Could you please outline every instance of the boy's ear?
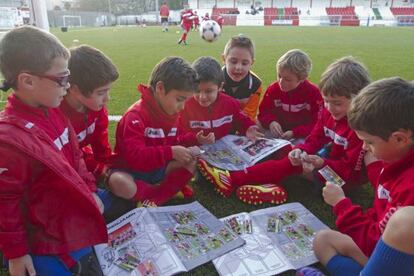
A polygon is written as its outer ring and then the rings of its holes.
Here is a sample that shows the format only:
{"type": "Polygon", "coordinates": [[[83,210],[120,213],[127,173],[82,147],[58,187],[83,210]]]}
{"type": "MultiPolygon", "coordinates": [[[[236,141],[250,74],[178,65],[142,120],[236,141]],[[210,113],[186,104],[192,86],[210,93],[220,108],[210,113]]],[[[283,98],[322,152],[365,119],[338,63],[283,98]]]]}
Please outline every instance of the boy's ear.
{"type": "Polygon", "coordinates": [[[405,145],[412,142],[413,140],[413,134],[411,130],[401,129],[398,130],[394,132],[390,135],[396,144],[397,145],[405,145]]]}
{"type": "Polygon", "coordinates": [[[221,58],[223,63],[225,63],[225,57],[224,52],[222,55],[221,53],[221,58]]]}
{"type": "Polygon", "coordinates": [[[34,76],[28,73],[19,73],[17,77],[17,87],[23,90],[32,90],[34,87],[35,81],[34,76]]]}
{"type": "Polygon", "coordinates": [[[154,93],[159,96],[164,96],[166,94],[165,91],[165,87],[163,82],[162,81],[158,81],[156,84],[154,93]]]}

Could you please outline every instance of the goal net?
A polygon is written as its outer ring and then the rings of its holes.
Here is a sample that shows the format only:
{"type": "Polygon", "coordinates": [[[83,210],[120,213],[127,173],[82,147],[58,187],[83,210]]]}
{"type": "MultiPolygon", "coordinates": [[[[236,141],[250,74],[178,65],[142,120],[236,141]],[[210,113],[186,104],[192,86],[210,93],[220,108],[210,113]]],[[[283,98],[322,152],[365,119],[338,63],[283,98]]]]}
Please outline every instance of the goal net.
{"type": "Polygon", "coordinates": [[[63,26],[66,27],[82,27],[81,16],[68,15],[64,15],[63,18],[63,26]]]}

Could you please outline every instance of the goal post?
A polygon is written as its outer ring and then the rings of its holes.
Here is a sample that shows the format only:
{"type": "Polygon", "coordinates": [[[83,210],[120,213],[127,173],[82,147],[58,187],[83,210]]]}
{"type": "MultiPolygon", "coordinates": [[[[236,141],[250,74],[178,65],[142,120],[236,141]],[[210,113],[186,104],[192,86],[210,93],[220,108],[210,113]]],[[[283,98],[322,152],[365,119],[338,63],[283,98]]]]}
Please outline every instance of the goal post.
{"type": "Polygon", "coordinates": [[[81,16],[69,15],[63,15],[63,27],[82,27],[82,25],[81,16]]]}

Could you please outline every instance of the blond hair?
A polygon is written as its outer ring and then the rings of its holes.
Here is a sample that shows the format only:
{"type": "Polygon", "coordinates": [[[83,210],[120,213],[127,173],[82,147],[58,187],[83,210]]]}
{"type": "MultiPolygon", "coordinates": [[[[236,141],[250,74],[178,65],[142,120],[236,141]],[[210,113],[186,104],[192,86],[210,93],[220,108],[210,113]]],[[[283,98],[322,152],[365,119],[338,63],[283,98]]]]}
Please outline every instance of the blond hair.
{"type": "Polygon", "coordinates": [[[300,80],[304,80],[309,76],[312,66],[311,60],[308,55],[304,52],[298,49],[292,49],[287,52],[278,59],[276,67],[278,71],[282,69],[287,70],[296,75],[300,80]]]}

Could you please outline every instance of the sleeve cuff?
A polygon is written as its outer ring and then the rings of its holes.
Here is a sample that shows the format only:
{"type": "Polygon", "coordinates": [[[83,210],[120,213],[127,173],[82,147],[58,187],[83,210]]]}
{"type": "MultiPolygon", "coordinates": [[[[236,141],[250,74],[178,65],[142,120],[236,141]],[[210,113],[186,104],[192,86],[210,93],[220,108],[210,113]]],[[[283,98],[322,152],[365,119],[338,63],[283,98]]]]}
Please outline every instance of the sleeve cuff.
{"type": "Polygon", "coordinates": [[[352,206],[352,203],[350,199],[348,198],[344,198],[336,204],[333,208],[333,213],[337,216],[338,216],[344,212],[344,210],[345,210],[352,206]]]}
{"type": "Polygon", "coordinates": [[[8,234],[9,238],[6,237],[6,235],[2,235],[1,239],[5,241],[11,241],[4,244],[2,244],[1,249],[2,253],[3,253],[5,258],[9,260],[12,259],[16,258],[29,254],[29,249],[28,245],[23,237],[21,237],[21,239],[19,243],[12,242],[16,240],[16,233],[12,234],[8,234]]]}

